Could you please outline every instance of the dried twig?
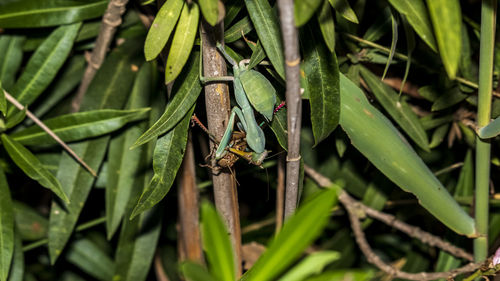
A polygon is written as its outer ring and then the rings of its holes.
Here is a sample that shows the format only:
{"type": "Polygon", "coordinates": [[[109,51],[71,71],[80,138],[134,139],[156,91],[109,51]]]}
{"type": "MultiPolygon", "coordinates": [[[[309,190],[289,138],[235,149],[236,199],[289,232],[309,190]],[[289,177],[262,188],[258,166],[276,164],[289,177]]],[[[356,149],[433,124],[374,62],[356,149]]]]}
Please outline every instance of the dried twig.
{"type": "MultiPolygon", "coordinates": [[[[380,269],[394,277],[412,280],[432,280],[442,278],[452,278],[457,275],[474,271],[482,265],[478,263],[470,263],[462,267],[446,272],[427,273],[429,272],[413,273],[404,272],[382,261],[373,251],[366,240],[366,238],[361,226],[359,219],[360,214],[369,216],[385,223],[431,246],[437,247],[452,254],[452,255],[472,261],[473,257],[470,253],[445,241],[438,237],[424,231],[419,228],[407,224],[397,219],[393,216],[373,209],[359,202],[354,199],[344,191],[340,191],[339,200],[347,210],[356,239],[357,243],[369,262],[375,265],[380,269]]],[[[305,172],[322,187],[328,187],[333,184],[330,180],[305,164],[305,172]]]]}
{"type": "Polygon", "coordinates": [[[76,95],[72,102],[72,112],[77,112],[79,109],[84,96],[97,71],[104,61],[108,49],[117,27],[122,23],[121,17],[125,11],[125,7],[129,0],[111,0],[108,5],[107,9],[102,19],[99,35],[96,40],[95,46],[88,60],[88,64],[76,95]]]}
{"type": "Polygon", "coordinates": [[[296,208],[298,198],[298,194],[300,163],[300,137],[301,123],[302,101],[300,93],[300,60],[298,36],[298,31],[294,22],[294,0],[278,0],[277,3],[279,11],[280,17],[281,28],[285,54],[286,94],[287,113],[288,147],[286,177],[285,211],[284,213],[285,219],[292,215],[296,208]]]}
{"type": "Polygon", "coordinates": [[[78,162],[88,171],[95,177],[98,177],[95,171],[76,154],[67,144],[63,141],[49,128],[31,112],[25,107],[21,104],[12,96],[4,90],[5,97],[8,101],[21,111],[26,110],[26,115],[29,118],[43,130],[58,143],[78,162]]]}

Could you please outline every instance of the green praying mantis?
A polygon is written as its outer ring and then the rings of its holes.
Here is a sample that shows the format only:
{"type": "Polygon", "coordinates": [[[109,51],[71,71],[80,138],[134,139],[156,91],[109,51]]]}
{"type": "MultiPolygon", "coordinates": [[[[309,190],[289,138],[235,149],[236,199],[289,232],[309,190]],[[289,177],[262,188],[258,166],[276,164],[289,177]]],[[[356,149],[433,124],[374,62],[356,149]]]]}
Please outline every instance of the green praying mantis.
{"type": "Polygon", "coordinates": [[[265,117],[269,122],[273,116],[274,106],[276,103],[276,91],[272,85],[261,73],[247,68],[248,60],[243,60],[238,63],[226,52],[221,44],[217,43],[218,50],[222,53],[225,58],[233,67],[233,76],[213,77],[203,77],[200,72],[200,79],[202,83],[220,81],[232,81],[234,86],[234,94],[237,105],[232,108],[230,116],[226,130],[215,153],[216,160],[220,160],[230,152],[238,155],[248,160],[253,164],[260,166],[268,153],[265,147],[265,136],[263,131],[257,122],[254,113],[254,109],[265,117]],[[238,127],[245,132],[246,142],[251,151],[243,151],[230,146],[236,115],[239,119],[238,127]]]}

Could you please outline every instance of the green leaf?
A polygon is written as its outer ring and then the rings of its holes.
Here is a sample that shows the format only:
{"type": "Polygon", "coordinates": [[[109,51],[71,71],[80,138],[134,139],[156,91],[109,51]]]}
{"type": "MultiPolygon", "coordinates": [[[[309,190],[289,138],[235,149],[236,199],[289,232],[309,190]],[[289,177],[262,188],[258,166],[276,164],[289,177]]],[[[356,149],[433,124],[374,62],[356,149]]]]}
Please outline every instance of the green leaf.
{"type": "Polygon", "coordinates": [[[242,35],[245,35],[254,29],[251,21],[249,17],[245,16],[240,20],[233,25],[224,32],[224,41],[227,45],[227,43],[231,43],[236,41],[242,37],[242,35]]]}
{"type": "Polygon", "coordinates": [[[445,124],[440,126],[433,132],[431,139],[431,141],[429,145],[429,148],[434,148],[441,144],[444,139],[444,138],[448,132],[449,128],[449,124],[445,124]]]}
{"type": "Polygon", "coordinates": [[[339,259],[340,255],[338,252],[330,251],[318,251],[320,252],[315,252],[309,255],[297,265],[290,270],[282,277],[277,281],[299,281],[304,280],[311,275],[319,273],[323,270],[324,267],[333,261],[339,259]]]}
{"type": "Polygon", "coordinates": [[[437,111],[445,109],[450,107],[466,99],[468,96],[460,91],[460,88],[456,86],[450,89],[447,89],[445,93],[440,95],[435,101],[432,106],[431,110],[433,111],[437,111]]]}
{"type": "Polygon", "coordinates": [[[199,9],[197,3],[193,3],[190,5],[184,4],[171,45],[165,68],[165,84],[172,82],[181,72],[190,55],[198,29],[199,9]]]}
{"type": "Polygon", "coordinates": [[[273,116],[274,107],[276,103],[276,91],[272,85],[266,77],[260,73],[254,70],[250,70],[242,71],[240,75],[240,80],[245,92],[245,93],[253,107],[256,110],[264,116],[267,120],[271,120],[273,116]]]}
{"type": "Polygon", "coordinates": [[[461,35],[461,28],[462,20],[460,4],[458,0],[427,0],[427,4],[437,40],[437,44],[442,61],[449,78],[453,80],[455,78],[461,55],[461,46],[462,42],[461,35]]]}
{"type": "Polygon", "coordinates": [[[390,4],[400,13],[406,16],[409,23],[420,37],[432,50],[437,51],[437,48],[435,40],[431,22],[425,5],[424,0],[414,0],[410,1],[404,0],[389,0],[390,4]]]}
{"type": "MultiPolygon", "coordinates": [[[[258,65],[261,61],[265,59],[266,55],[262,45],[260,41],[258,41],[256,46],[253,49],[249,64],[248,64],[247,68],[250,69],[251,69],[258,65]]],[[[250,42],[249,47],[251,44],[250,42]]]]}
{"type": "MultiPolygon", "coordinates": [[[[437,262],[436,263],[435,271],[438,272],[445,272],[459,267],[461,263],[460,259],[455,257],[452,255],[446,252],[441,250],[439,253],[437,262]]],[[[436,281],[446,281],[446,279],[442,278],[443,279],[439,279],[436,281]]]]}
{"type": "Polygon", "coordinates": [[[152,140],[162,134],[171,130],[183,119],[196,101],[201,91],[202,87],[199,78],[199,52],[193,52],[187,67],[183,72],[180,79],[175,83],[172,92],[176,94],[168,104],[162,116],[147,131],[138,138],[132,148],[139,146],[152,140]]]}
{"type": "Polygon", "coordinates": [[[88,19],[99,17],[103,14],[108,4],[108,0],[90,0],[86,1],[80,0],[46,0],[42,1],[36,0],[16,0],[14,1],[8,1],[7,3],[0,5],[0,27],[5,28],[21,28],[40,27],[55,26],[74,23],[88,19]]]}
{"type": "Polygon", "coordinates": [[[335,24],[333,14],[330,6],[327,1],[324,1],[321,8],[317,14],[317,18],[323,38],[329,50],[333,53],[335,50],[335,24]]]}
{"type": "Polygon", "coordinates": [[[373,279],[375,275],[373,271],[369,270],[338,270],[334,271],[328,271],[321,274],[308,279],[306,280],[310,281],[340,281],[349,280],[364,281],[368,281],[373,279]]]}
{"type": "Polygon", "coordinates": [[[16,232],[14,232],[14,250],[13,257],[10,270],[9,275],[8,281],[23,281],[27,279],[23,279],[24,275],[25,262],[24,259],[23,248],[21,236],[16,232]]]}
{"type": "Polygon", "coordinates": [[[7,280],[7,276],[8,277],[14,251],[14,214],[11,196],[9,187],[7,182],[6,177],[2,169],[0,169],[0,239],[0,280],[3,281],[7,280]]]}
{"type": "Polygon", "coordinates": [[[149,30],[145,41],[144,48],[144,52],[146,60],[149,61],[155,59],[159,54],[162,50],[166,44],[174,28],[181,13],[182,8],[184,4],[184,0],[167,0],[162,6],[158,12],[149,30]]]}
{"type": "Polygon", "coordinates": [[[500,134],[500,117],[497,118],[484,127],[480,128],[478,132],[479,137],[483,139],[496,137],[496,136],[500,134]]]}
{"type": "Polygon", "coordinates": [[[243,7],[242,2],[243,4],[243,0],[234,0],[232,1],[227,1],[224,4],[226,11],[226,13],[224,19],[224,26],[229,26],[239,13],[243,7]]]}
{"type": "MultiPolygon", "coordinates": [[[[106,190],[106,224],[108,240],[112,237],[119,225],[125,213],[127,205],[136,185],[134,179],[144,172],[139,169],[146,169],[139,164],[144,153],[142,149],[130,150],[129,148],[140,135],[147,125],[148,121],[143,121],[129,128],[111,140],[108,155],[108,168],[106,190]],[[129,164],[134,163],[134,165],[129,164]]],[[[136,78],[129,101],[128,106],[131,110],[139,107],[146,106],[149,102],[149,97],[152,90],[152,64],[144,64],[141,68],[136,78]]]]}
{"type": "MultiPolygon", "coordinates": [[[[363,39],[374,42],[378,40],[384,36],[388,31],[390,29],[391,23],[391,11],[390,7],[387,6],[387,7],[382,10],[381,9],[380,15],[378,15],[374,23],[369,26],[367,30],[363,36],[363,39]]],[[[384,63],[386,62],[385,60],[384,63]]]]}
{"type": "Polygon", "coordinates": [[[283,149],[287,150],[287,143],[288,139],[287,128],[287,112],[286,108],[283,108],[276,112],[271,123],[270,122],[270,126],[276,137],[280,145],[283,149]]]}
{"type": "Polygon", "coordinates": [[[157,141],[153,157],[153,165],[154,175],[149,185],[142,194],[131,216],[132,219],[139,214],[151,208],[163,199],[170,189],[175,179],[175,176],[182,162],[185,150],[189,125],[194,110],[195,104],[192,107],[180,122],[176,125],[174,129],[170,131],[165,135],[161,136],[157,141]]]}
{"type": "Polygon", "coordinates": [[[229,234],[220,216],[212,205],[207,202],[203,202],[201,206],[201,227],[202,243],[205,251],[209,266],[209,270],[216,280],[225,281],[231,281],[235,280],[236,273],[235,270],[235,263],[229,234]]]}
{"type": "Polygon", "coordinates": [[[420,204],[438,219],[455,232],[469,236],[476,235],[474,220],[468,214],[464,212],[439,181],[386,117],[370,104],[361,90],[341,73],[340,78],[340,89],[342,105],[340,119],[341,126],[345,130],[354,146],[376,167],[386,176],[404,190],[413,193],[418,199],[420,204]]]}
{"type": "Polygon", "coordinates": [[[215,26],[216,22],[217,23],[219,11],[218,10],[218,0],[199,0],[198,2],[200,6],[201,11],[205,19],[211,26],[215,26]]]}
{"type": "Polygon", "coordinates": [[[393,12],[393,10],[391,10],[390,17],[391,21],[391,25],[392,37],[390,51],[384,71],[382,76],[382,80],[384,79],[386,75],[390,65],[392,62],[394,55],[396,51],[396,47],[398,39],[398,23],[396,18],[393,12]]]}
{"type": "Polygon", "coordinates": [[[347,0],[329,0],[329,1],[331,5],[343,18],[347,19],[347,20],[357,24],[359,23],[358,19],[355,13],[350,6],[347,0]]]}
{"type": "Polygon", "coordinates": [[[468,149],[464,160],[464,164],[461,170],[455,190],[454,195],[457,196],[474,196],[474,167],[471,149],[468,149]]]}
{"type": "Polygon", "coordinates": [[[294,3],[294,10],[295,26],[300,27],[309,21],[309,20],[314,14],[317,9],[321,6],[322,0],[295,0],[294,3]]]}
{"type": "MultiPolygon", "coordinates": [[[[62,26],[56,29],[35,52],[31,57],[24,71],[21,76],[13,87],[11,94],[23,105],[29,105],[42,93],[55,77],[58,71],[64,63],[72,48],[74,40],[81,25],[82,24],[78,23],[72,25],[62,26]]],[[[8,115],[12,114],[14,107],[11,107],[8,112],[8,115]]]]}
{"type": "Polygon", "coordinates": [[[425,151],[429,151],[428,137],[418,118],[407,103],[389,86],[384,83],[370,71],[365,68],[361,68],[360,70],[363,77],[369,87],[373,92],[377,99],[389,114],[402,128],[410,137],[416,143],[425,151]]]}
{"type": "Polygon", "coordinates": [[[0,80],[2,84],[5,89],[10,89],[14,83],[17,72],[22,63],[23,53],[22,46],[25,40],[25,38],[21,36],[18,36],[2,34],[0,37],[0,54],[3,54],[0,58],[0,80]]]}
{"type": "Polygon", "coordinates": [[[257,280],[261,281],[272,280],[277,276],[300,256],[307,246],[321,233],[329,218],[330,211],[336,200],[336,193],[335,189],[327,189],[316,194],[314,198],[302,205],[293,216],[286,221],[282,229],[270,244],[266,252],[262,255],[251,269],[245,273],[241,279],[243,281],[253,281],[257,280]]]}
{"type": "Polygon", "coordinates": [[[8,129],[12,128],[19,124],[25,119],[26,115],[27,107],[23,107],[25,108],[21,111],[17,111],[7,118],[7,121],[5,127],[8,129]]]}
{"type": "Polygon", "coordinates": [[[1,139],[4,147],[11,158],[20,169],[28,176],[34,180],[38,181],[41,185],[53,191],[58,197],[67,202],[69,202],[67,195],[63,190],[60,183],[42,164],[31,152],[19,143],[8,136],[2,133],[1,139]]]}
{"type": "MultiPolygon", "coordinates": [[[[387,196],[373,183],[369,183],[368,187],[363,196],[362,203],[376,210],[382,210],[387,200],[387,196]]],[[[373,220],[369,218],[365,219],[362,223],[363,228],[365,228],[369,226],[373,220]]]]}
{"type": "Polygon", "coordinates": [[[41,239],[46,238],[48,230],[48,220],[33,209],[27,205],[21,202],[14,202],[16,233],[18,235],[24,240],[32,241],[41,239]]]}
{"type": "Polygon", "coordinates": [[[310,26],[306,28],[304,44],[305,44],[305,57],[304,68],[307,81],[307,85],[311,110],[311,120],[314,137],[316,145],[329,136],[332,131],[337,127],[340,114],[339,72],[337,61],[335,53],[330,53],[314,34],[310,26]]]}
{"type": "Polygon", "coordinates": [[[285,79],[284,59],[283,50],[283,45],[280,32],[278,19],[267,0],[245,0],[245,4],[260,41],[262,42],[265,51],[276,71],[282,79],[285,79]]]}
{"type": "MultiPolygon", "coordinates": [[[[67,154],[63,153],[60,162],[57,176],[71,199],[71,204],[65,205],[53,200],[49,222],[49,253],[52,265],[54,263],[62,251],[72,233],[95,179],[67,154]]],[[[81,106],[81,110],[92,110],[106,108],[116,109],[122,108],[127,98],[134,80],[135,74],[131,67],[136,61],[141,44],[138,40],[130,40],[122,44],[109,55],[91,83],[81,106]]],[[[109,139],[110,138],[106,136],[91,140],[71,145],[72,150],[78,155],[94,170],[98,170],[104,157],[109,139]]]]}
{"type": "Polygon", "coordinates": [[[185,279],[189,281],[214,281],[216,280],[204,267],[197,263],[187,261],[183,263],[182,263],[180,267],[180,271],[181,271],[185,279]]]}
{"type": "Polygon", "coordinates": [[[114,266],[113,262],[97,244],[88,239],[83,238],[76,241],[71,244],[66,255],[67,260],[91,276],[99,280],[104,281],[112,280],[114,266]]]}
{"type": "Polygon", "coordinates": [[[0,79],[0,111],[4,116],[6,115],[7,107],[7,103],[4,90],[2,86],[2,83],[0,79]]]}
{"type": "MultiPolygon", "coordinates": [[[[105,109],[62,115],[43,122],[58,136],[64,141],[67,142],[82,140],[110,133],[122,127],[129,122],[140,120],[146,118],[150,108],[143,108],[139,109],[119,110],[105,109]]],[[[10,136],[21,144],[28,145],[52,144],[56,141],[37,125],[15,132],[10,136]]]]}

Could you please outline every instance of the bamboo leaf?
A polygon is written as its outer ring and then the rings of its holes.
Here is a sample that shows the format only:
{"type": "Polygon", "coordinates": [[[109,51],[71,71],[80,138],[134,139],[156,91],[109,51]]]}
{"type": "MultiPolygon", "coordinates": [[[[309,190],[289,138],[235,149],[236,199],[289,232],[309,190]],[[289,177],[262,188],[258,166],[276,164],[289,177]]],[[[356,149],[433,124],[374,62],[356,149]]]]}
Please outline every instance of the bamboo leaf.
{"type": "Polygon", "coordinates": [[[0,38],[0,54],[3,54],[0,58],[0,80],[2,83],[3,87],[10,90],[10,89],[14,83],[16,74],[18,70],[21,65],[23,54],[22,46],[25,40],[23,36],[7,35],[3,34],[0,38]]]}
{"type": "Polygon", "coordinates": [[[254,29],[251,21],[249,17],[245,16],[240,20],[233,25],[224,32],[224,42],[227,43],[231,43],[236,41],[242,37],[242,35],[245,35],[254,29]]]}
{"type": "Polygon", "coordinates": [[[483,139],[496,137],[496,136],[500,134],[500,117],[497,118],[484,127],[480,128],[478,132],[479,137],[483,139]]]}
{"type": "Polygon", "coordinates": [[[172,82],[181,72],[190,55],[198,29],[199,9],[197,3],[193,3],[190,5],[184,5],[179,20],[172,42],[166,64],[165,71],[165,84],[172,82]]]}
{"type": "Polygon", "coordinates": [[[335,189],[327,189],[316,194],[314,198],[302,205],[292,217],[287,220],[282,229],[270,244],[266,252],[262,255],[251,269],[245,273],[241,279],[243,281],[253,281],[257,280],[261,281],[272,280],[297,259],[306,247],[321,233],[329,218],[330,211],[336,201],[336,193],[335,189]]]}
{"type": "MultiPolygon", "coordinates": [[[[139,109],[119,110],[105,109],[89,111],[63,115],[44,121],[47,126],[64,141],[67,142],[82,140],[106,134],[123,127],[126,123],[146,118],[151,108],[141,108],[139,109]]],[[[24,145],[35,145],[56,143],[51,136],[50,136],[38,126],[35,125],[14,133],[10,136],[15,140],[24,145]]]]}
{"type": "Polygon", "coordinates": [[[329,50],[333,53],[335,50],[335,25],[332,11],[330,6],[327,1],[324,1],[321,8],[317,14],[317,18],[323,38],[329,50]]]}
{"type": "Polygon", "coordinates": [[[461,46],[462,42],[461,35],[461,24],[462,20],[460,4],[458,0],[427,0],[427,4],[432,22],[440,55],[446,71],[450,79],[454,79],[455,78],[461,55],[461,46]]]}
{"type": "Polygon", "coordinates": [[[99,280],[104,281],[112,280],[114,266],[113,262],[97,244],[88,239],[84,238],[76,241],[71,244],[66,255],[67,260],[91,276],[99,280]]]}
{"type": "Polygon", "coordinates": [[[180,122],[195,103],[201,91],[202,87],[199,78],[199,52],[193,52],[187,67],[183,72],[182,77],[174,86],[172,92],[176,94],[168,104],[162,116],[147,131],[138,138],[132,148],[134,148],[150,141],[162,134],[171,130],[180,122]]]}
{"type": "Polygon", "coordinates": [[[445,93],[440,95],[435,101],[432,106],[431,110],[433,111],[437,111],[445,109],[450,107],[466,99],[468,96],[460,91],[460,88],[456,86],[450,89],[447,89],[445,93]]]}
{"type": "Polygon", "coordinates": [[[327,271],[321,274],[308,279],[308,281],[341,281],[346,280],[367,281],[372,280],[376,274],[370,270],[336,270],[334,271],[327,271]]]}
{"type": "Polygon", "coordinates": [[[418,199],[420,204],[438,219],[451,229],[460,234],[471,236],[476,235],[474,220],[460,207],[430,170],[394,127],[387,118],[368,102],[363,92],[343,75],[341,73],[340,78],[341,99],[342,103],[340,119],[341,125],[348,135],[353,145],[374,165],[386,176],[404,190],[413,193],[418,199]]]}
{"type": "Polygon", "coordinates": [[[219,11],[218,8],[218,0],[199,0],[198,2],[200,6],[201,11],[205,19],[211,26],[215,26],[216,22],[217,23],[219,11]]]}
{"type": "MultiPolygon", "coordinates": [[[[23,73],[13,87],[12,94],[22,105],[29,105],[42,93],[55,77],[58,71],[64,63],[72,48],[74,40],[81,25],[82,24],[78,23],[73,25],[62,26],[56,29],[35,52],[30,59],[23,73]]],[[[13,113],[15,107],[11,107],[8,112],[8,116],[13,113]]]]}
{"type": "MultiPolygon", "coordinates": [[[[149,123],[145,120],[129,128],[111,140],[108,155],[108,166],[106,190],[106,223],[108,240],[112,237],[119,225],[125,213],[127,205],[136,185],[134,179],[140,175],[146,167],[139,165],[144,153],[142,149],[130,150],[129,148],[140,135],[147,125],[149,123]],[[130,163],[136,163],[131,166],[130,163]]],[[[152,68],[151,64],[144,64],[137,75],[127,107],[131,110],[147,105],[149,102],[149,97],[152,90],[151,84],[152,68]]]]}
{"type": "MultiPolygon", "coordinates": [[[[68,155],[63,153],[60,162],[57,176],[71,200],[70,204],[65,205],[53,200],[49,222],[49,253],[52,265],[61,253],[72,233],[95,179],[68,155]]],[[[135,76],[132,65],[136,63],[137,55],[141,45],[137,40],[130,40],[122,44],[109,55],[91,83],[81,106],[81,110],[91,110],[107,108],[115,109],[122,108],[127,98],[135,76]]],[[[109,139],[109,137],[105,136],[99,138],[71,145],[72,150],[78,155],[94,170],[98,170],[104,157],[109,139]]]]}
{"type": "Polygon", "coordinates": [[[418,118],[407,103],[402,99],[399,96],[393,89],[379,80],[380,79],[370,71],[365,68],[361,68],[360,70],[363,77],[367,84],[384,108],[389,114],[402,128],[410,137],[416,143],[424,150],[429,151],[428,137],[418,118]]]}
{"type": "Polygon", "coordinates": [[[340,255],[338,252],[328,251],[320,251],[311,254],[290,270],[282,277],[277,281],[299,281],[304,280],[311,275],[319,273],[323,270],[324,267],[333,261],[339,259],[340,255]]]}
{"type": "Polygon", "coordinates": [[[234,281],[236,274],[232,248],[230,238],[222,219],[213,206],[207,202],[203,202],[201,206],[201,229],[202,241],[208,262],[210,273],[214,276],[215,280],[226,281],[234,281]]]}
{"type": "Polygon", "coordinates": [[[34,180],[38,181],[41,185],[51,190],[60,198],[66,202],[69,202],[67,195],[63,190],[60,183],[42,164],[31,152],[19,143],[8,136],[2,133],[1,139],[4,147],[11,158],[20,169],[28,176],[34,180]]]}
{"type": "Polygon", "coordinates": [[[390,4],[400,13],[406,16],[409,23],[420,37],[432,50],[437,51],[437,48],[432,26],[429,16],[428,12],[425,5],[424,0],[414,0],[410,1],[404,0],[389,0],[390,4]]]}
{"type": "MultiPolygon", "coordinates": [[[[390,29],[391,23],[391,10],[389,6],[387,6],[382,10],[380,15],[376,18],[375,22],[369,26],[367,30],[363,36],[363,39],[374,42],[378,40],[384,36],[388,31],[390,29]]],[[[386,60],[384,60],[385,64],[386,60]]]]}
{"type": "Polygon", "coordinates": [[[305,59],[304,66],[311,110],[311,120],[314,137],[316,145],[329,136],[332,131],[337,127],[340,113],[339,71],[335,53],[330,53],[313,33],[311,26],[306,29],[306,40],[304,40],[305,48],[305,59]]]}
{"type": "Polygon", "coordinates": [[[0,169],[0,281],[6,281],[8,277],[14,251],[14,214],[12,201],[9,187],[7,182],[6,177],[2,169],[0,169]]]}
{"type": "Polygon", "coordinates": [[[309,21],[309,20],[314,14],[317,9],[321,6],[322,0],[295,0],[294,3],[294,10],[295,26],[300,27],[309,21]]]}
{"type": "Polygon", "coordinates": [[[192,107],[180,122],[176,126],[174,129],[158,139],[156,145],[153,157],[153,166],[154,174],[150,183],[143,193],[132,213],[131,218],[133,218],[139,214],[149,209],[161,201],[168,192],[172,185],[183,158],[187,141],[187,136],[189,125],[195,106],[194,104],[192,107]]]}
{"type": "Polygon", "coordinates": [[[189,281],[215,281],[216,279],[202,266],[196,263],[187,261],[181,264],[180,269],[185,279],[189,281]]]}
{"type": "Polygon", "coordinates": [[[464,164],[460,172],[454,195],[457,196],[474,196],[474,167],[471,149],[468,149],[464,160],[464,164]]]}
{"type": "Polygon", "coordinates": [[[333,8],[343,17],[348,20],[354,23],[358,24],[359,22],[357,17],[355,13],[350,6],[347,0],[329,0],[330,3],[333,8]]]}
{"type": "Polygon", "coordinates": [[[147,61],[155,59],[163,49],[176,25],[178,19],[181,13],[182,8],[184,4],[184,0],[167,0],[162,6],[158,12],[149,30],[145,41],[144,50],[145,57],[147,61]]]}
{"type": "Polygon", "coordinates": [[[285,77],[283,47],[279,26],[278,19],[267,0],[245,0],[245,4],[260,41],[262,42],[265,51],[276,71],[283,80],[285,77]]]}
{"type": "Polygon", "coordinates": [[[392,62],[394,55],[396,51],[396,47],[398,40],[398,25],[397,20],[393,12],[393,10],[392,9],[390,13],[392,37],[390,51],[384,71],[382,76],[382,80],[384,79],[386,75],[390,65],[392,62]]]}
{"type": "Polygon", "coordinates": [[[449,124],[445,124],[440,126],[433,132],[431,139],[431,141],[429,145],[429,148],[434,148],[441,144],[449,130],[449,124]]]}
{"type": "Polygon", "coordinates": [[[108,0],[91,0],[87,1],[73,0],[46,0],[42,1],[36,0],[15,0],[13,1],[8,1],[4,4],[0,4],[0,27],[5,28],[19,28],[42,27],[55,26],[74,23],[88,19],[99,17],[103,14],[108,4],[108,0]]]}
{"type": "Polygon", "coordinates": [[[48,220],[35,211],[35,210],[21,202],[14,202],[15,225],[16,227],[16,235],[20,236],[24,240],[31,241],[46,238],[48,230],[48,220]]]}

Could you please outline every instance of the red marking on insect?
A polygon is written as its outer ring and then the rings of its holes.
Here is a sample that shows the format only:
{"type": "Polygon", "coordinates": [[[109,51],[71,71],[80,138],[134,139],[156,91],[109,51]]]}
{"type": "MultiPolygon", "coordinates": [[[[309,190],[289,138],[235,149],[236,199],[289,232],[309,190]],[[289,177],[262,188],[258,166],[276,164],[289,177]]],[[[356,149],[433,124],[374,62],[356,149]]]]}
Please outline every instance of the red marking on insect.
{"type": "Polygon", "coordinates": [[[208,130],[202,123],[194,113],[192,117],[191,116],[192,126],[197,125],[205,132],[208,134],[209,134],[209,131],[208,130]]]}
{"type": "Polygon", "coordinates": [[[283,101],[274,109],[273,114],[275,114],[287,104],[285,103],[287,102],[283,101]]]}

